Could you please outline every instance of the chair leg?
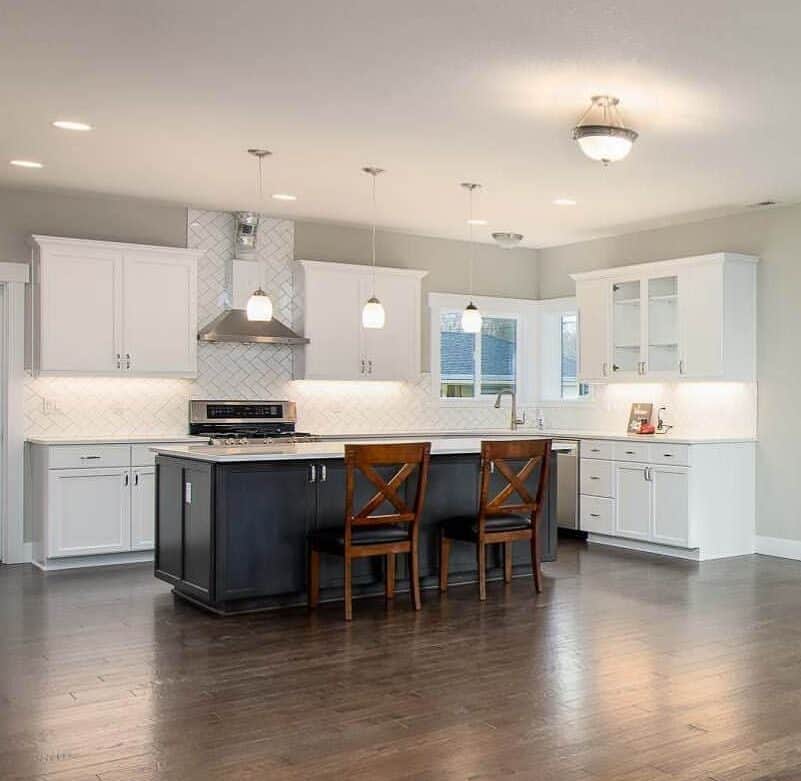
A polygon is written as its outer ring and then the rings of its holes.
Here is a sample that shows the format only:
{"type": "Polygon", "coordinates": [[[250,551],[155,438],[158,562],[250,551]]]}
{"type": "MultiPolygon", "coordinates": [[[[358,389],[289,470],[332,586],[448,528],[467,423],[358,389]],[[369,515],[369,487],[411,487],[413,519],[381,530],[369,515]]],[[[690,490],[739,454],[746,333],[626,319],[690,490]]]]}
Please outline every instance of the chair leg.
{"type": "Polygon", "coordinates": [[[386,555],[385,584],[385,595],[388,600],[393,599],[395,594],[396,557],[392,552],[386,555]]]}
{"type": "Polygon", "coordinates": [[[345,621],[352,621],[352,564],[350,556],[346,555],[344,557],[344,601],[345,621]]]}
{"type": "Polygon", "coordinates": [[[419,573],[419,565],[417,545],[417,540],[415,539],[412,544],[410,555],[410,592],[413,608],[418,612],[421,608],[420,582],[419,573]]]}
{"type": "Polygon", "coordinates": [[[308,594],[308,605],[310,609],[317,608],[319,601],[319,584],[320,562],[320,552],[311,547],[309,547],[308,572],[307,574],[308,580],[307,590],[308,594]]]}
{"type": "Polygon", "coordinates": [[[539,548],[539,537],[535,527],[530,541],[531,549],[532,569],[535,588],[537,593],[541,593],[542,589],[539,548]]]}
{"type": "Polygon", "coordinates": [[[506,584],[511,583],[512,579],[512,542],[504,542],[504,580],[506,584]]]}
{"type": "Polygon", "coordinates": [[[478,541],[476,546],[477,554],[478,573],[479,585],[479,592],[480,600],[482,601],[486,600],[486,551],[484,543],[478,541]]]}
{"type": "Polygon", "coordinates": [[[450,539],[445,536],[444,532],[440,531],[440,538],[439,587],[441,592],[446,592],[448,585],[448,578],[449,558],[451,543],[450,539]]]}

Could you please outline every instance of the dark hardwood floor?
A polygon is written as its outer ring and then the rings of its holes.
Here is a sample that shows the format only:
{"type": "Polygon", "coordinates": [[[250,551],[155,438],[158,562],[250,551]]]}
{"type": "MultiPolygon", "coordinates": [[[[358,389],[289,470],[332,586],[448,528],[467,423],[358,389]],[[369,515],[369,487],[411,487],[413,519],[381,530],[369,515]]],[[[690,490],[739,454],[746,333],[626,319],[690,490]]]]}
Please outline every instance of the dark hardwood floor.
{"type": "Polygon", "coordinates": [[[301,610],[218,619],[175,599],[145,566],[43,575],[30,567],[0,567],[0,779],[78,780],[333,779],[375,780],[526,779],[570,781],[789,781],[801,778],[801,563],[763,557],[746,557],[700,565],[562,543],[559,563],[544,565],[544,593],[535,596],[531,579],[489,584],[487,602],[480,603],[473,585],[423,593],[423,611],[415,614],[404,594],[386,614],[382,599],[355,601],[353,624],[343,622],[341,604],[324,605],[313,615],[301,610]]]}

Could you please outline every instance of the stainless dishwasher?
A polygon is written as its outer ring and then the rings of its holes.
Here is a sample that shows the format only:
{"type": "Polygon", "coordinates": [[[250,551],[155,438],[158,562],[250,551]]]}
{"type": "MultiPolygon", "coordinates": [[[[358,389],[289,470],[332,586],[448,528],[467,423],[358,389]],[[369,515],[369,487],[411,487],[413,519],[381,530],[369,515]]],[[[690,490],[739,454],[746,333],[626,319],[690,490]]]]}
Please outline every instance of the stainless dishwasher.
{"type": "Polygon", "coordinates": [[[556,509],[557,527],[579,531],[578,495],[578,442],[567,440],[554,440],[554,446],[559,445],[556,456],[557,462],[557,488],[556,509]]]}

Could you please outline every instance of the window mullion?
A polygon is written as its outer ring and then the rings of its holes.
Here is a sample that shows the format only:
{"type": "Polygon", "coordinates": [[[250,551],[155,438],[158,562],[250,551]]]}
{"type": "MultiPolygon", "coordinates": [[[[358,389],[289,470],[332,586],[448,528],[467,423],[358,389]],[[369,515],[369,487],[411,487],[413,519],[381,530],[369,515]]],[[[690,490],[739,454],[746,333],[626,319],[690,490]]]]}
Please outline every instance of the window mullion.
{"type": "Polygon", "coordinates": [[[474,361],[474,391],[473,398],[481,398],[481,371],[482,345],[481,332],[479,331],[475,336],[474,361]]]}

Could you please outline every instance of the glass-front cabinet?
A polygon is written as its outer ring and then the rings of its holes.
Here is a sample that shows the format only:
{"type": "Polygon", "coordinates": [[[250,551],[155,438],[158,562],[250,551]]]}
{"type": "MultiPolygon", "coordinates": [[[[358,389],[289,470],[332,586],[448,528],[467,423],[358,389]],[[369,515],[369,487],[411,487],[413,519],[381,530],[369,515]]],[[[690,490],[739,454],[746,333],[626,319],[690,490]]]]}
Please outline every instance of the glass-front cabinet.
{"type": "Polygon", "coordinates": [[[680,372],[679,288],[678,275],[665,276],[645,276],[639,279],[617,281],[612,284],[611,294],[612,310],[612,373],[616,376],[672,375],[680,372]]]}
{"type": "Polygon", "coordinates": [[[652,277],[647,280],[647,353],[644,358],[645,362],[644,371],[650,374],[677,374],[680,368],[680,333],[678,304],[679,300],[678,275],[659,277],[652,277]]]}
{"type": "Polygon", "coordinates": [[[642,332],[643,334],[642,280],[636,280],[616,282],[612,286],[612,329],[613,341],[612,372],[617,375],[638,375],[642,373],[642,332]]]}

